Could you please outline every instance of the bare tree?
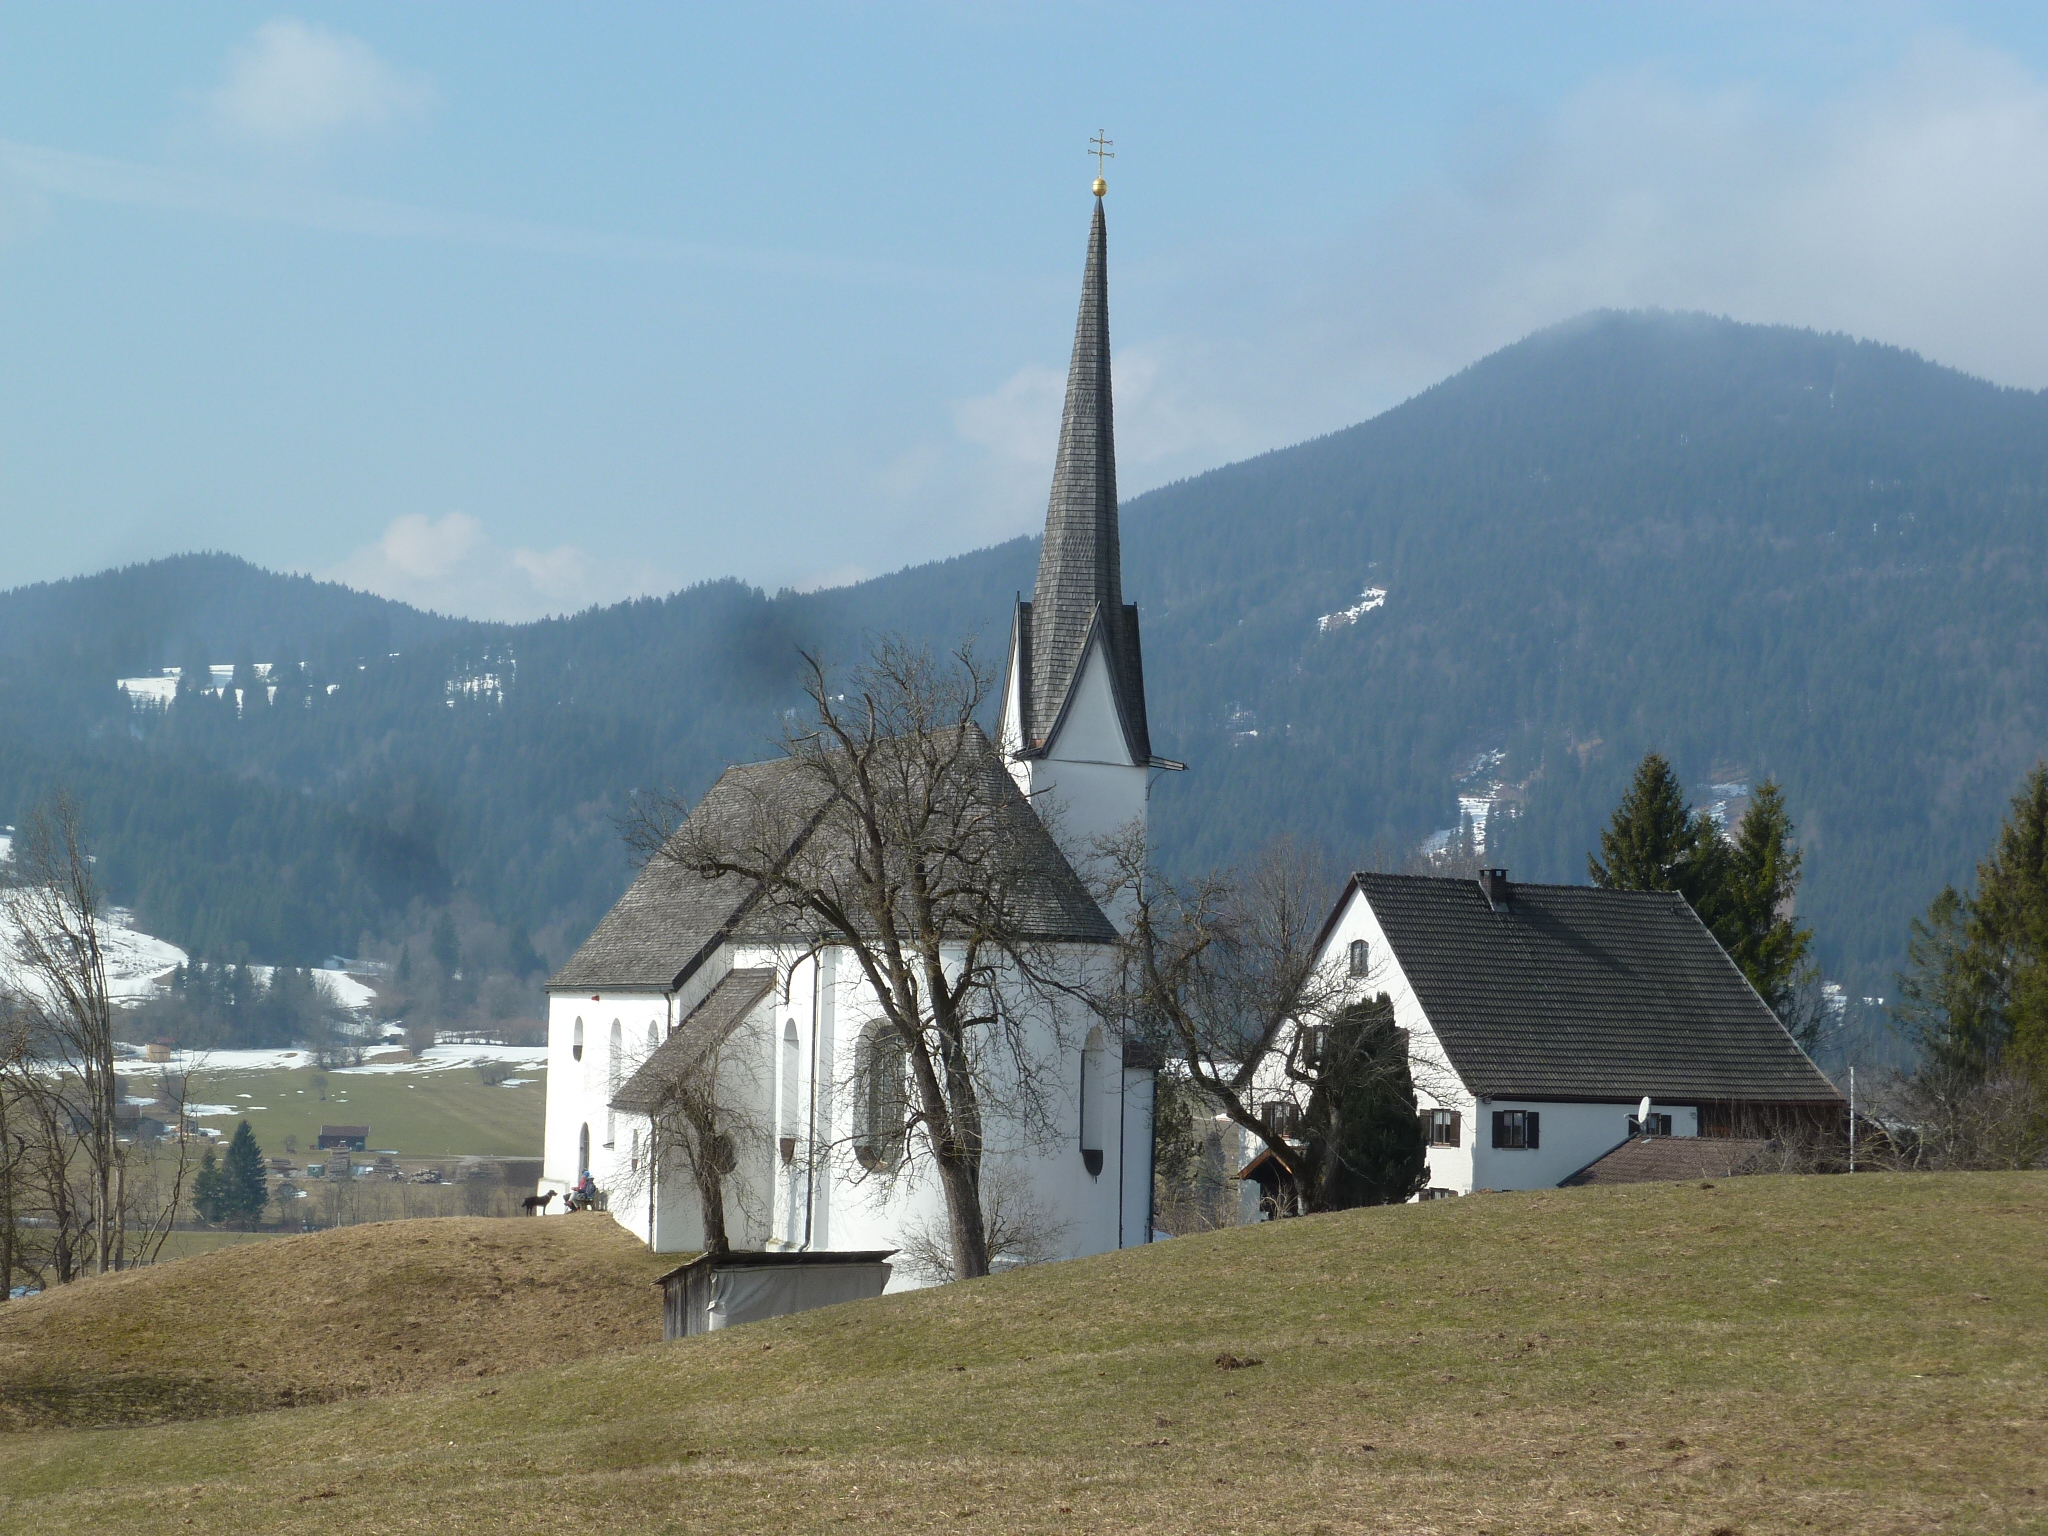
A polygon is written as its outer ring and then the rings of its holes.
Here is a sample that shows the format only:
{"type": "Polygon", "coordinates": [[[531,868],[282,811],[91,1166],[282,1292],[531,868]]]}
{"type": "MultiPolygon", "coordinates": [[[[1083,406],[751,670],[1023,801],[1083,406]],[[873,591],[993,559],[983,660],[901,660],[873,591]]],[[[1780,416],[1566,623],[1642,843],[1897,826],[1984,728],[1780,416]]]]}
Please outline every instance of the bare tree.
{"type": "Polygon", "coordinates": [[[102,928],[103,901],[76,804],[62,790],[31,814],[13,861],[14,882],[4,892],[17,960],[29,979],[21,1001],[32,1017],[34,1046],[49,1053],[49,1066],[78,1083],[79,1144],[89,1168],[91,1221],[97,1271],[103,1273],[123,1263],[126,1226],[125,1155],[116,1133],[117,1084],[112,1009],[102,928]]]}
{"type": "Polygon", "coordinates": [[[706,1253],[730,1252],[728,1198],[745,1209],[747,1184],[732,1177],[742,1165],[768,1150],[768,1120],[755,1108],[764,1098],[760,1041],[747,1031],[710,1040],[694,1040],[683,1034],[663,1044],[658,1080],[616,1102],[630,1113],[646,1115],[649,1125],[648,1138],[622,1172],[612,1175],[610,1196],[615,1211],[623,1201],[653,1197],[663,1174],[675,1170],[688,1178],[698,1193],[706,1253]]]}
{"type": "Polygon", "coordinates": [[[955,1274],[968,1279],[988,1273],[990,1247],[980,1185],[991,1108],[1027,1133],[1050,1134],[1064,999],[1077,988],[1070,942],[1078,935],[1106,947],[1115,937],[1011,779],[976,719],[993,681],[967,645],[943,660],[900,640],[882,639],[842,685],[815,656],[804,655],[808,710],[785,730],[776,771],[741,779],[719,814],[693,814],[673,799],[642,804],[628,835],[645,856],[669,860],[705,879],[744,879],[786,934],[849,954],[904,1060],[906,1146],[927,1151],[946,1199],[955,1274]]]}
{"type": "MultiPolygon", "coordinates": [[[[982,1196],[990,1264],[1030,1264],[1050,1261],[1061,1255],[1073,1224],[1058,1217],[1024,1180],[1009,1172],[996,1172],[985,1181],[982,1196]]],[[[947,1284],[958,1278],[949,1232],[932,1224],[917,1224],[902,1236],[902,1265],[915,1276],[931,1284],[947,1284]]]]}
{"type": "MultiPolygon", "coordinates": [[[[1101,843],[1098,863],[1110,882],[1105,897],[1123,899],[1128,917],[1120,967],[1109,989],[1095,993],[1095,1007],[1106,1017],[1124,1019],[1160,1048],[1187,1089],[1253,1138],[1271,1156],[1282,1211],[1318,1209],[1341,1168],[1332,1155],[1310,1162],[1303,1123],[1325,1073],[1324,1055],[1371,981],[1322,960],[1316,943],[1332,885],[1316,855],[1284,840],[1267,849],[1242,876],[1224,872],[1176,883],[1153,868],[1142,836],[1133,829],[1101,843]]],[[[1346,1062],[1353,1088],[1369,1073],[1408,1074],[1412,1064],[1383,1050],[1370,1063],[1346,1062]]],[[[1414,1065],[1424,1082],[1437,1087],[1426,1062],[1414,1065]]]]}

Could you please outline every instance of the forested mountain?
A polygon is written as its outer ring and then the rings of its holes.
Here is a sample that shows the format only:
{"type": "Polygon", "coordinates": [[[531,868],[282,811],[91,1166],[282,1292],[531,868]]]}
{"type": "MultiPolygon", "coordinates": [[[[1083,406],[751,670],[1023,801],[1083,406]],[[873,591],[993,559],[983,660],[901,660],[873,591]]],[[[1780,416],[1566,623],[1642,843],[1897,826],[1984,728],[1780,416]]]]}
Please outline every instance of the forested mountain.
{"type": "MultiPolygon", "coordinates": [[[[1583,881],[1586,852],[1642,751],[1658,748],[1697,786],[1780,778],[1807,852],[1802,907],[1830,973],[1883,992],[1911,916],[1987,847],[2008,793],[2048,741],[2041,588],[2048,532],[2048,404],[1868,342],[1684,316],[1601,314],[1528,338],[1364,425],[1135,498],[1124,506],[1126,596],[1141,604],[1154,745],[1191,766],[1161,781],[1153,820],[1165,858],[1183,868],[1237,860],[1281,831],[1325,846],[1339,863],[1398,854],[1459,820],[1459,794],[1492,804],[1488,853],[1523,878],[1583,881]]],[[[219,557],[193,557],[0,595],[0,809],[61,778],[77,784],[94,822],[109,884],[155,932],[206,950],[299,962],[395,934],[458,895],[561,958],[627,879],[613,822],[636,787],[700,791],[727,762],[764,754],[794,693],[796,646],[851,659],[868,631],[889,628],[944,642],[976,631],[998,663],[1012,597],[1031,586],[1036,546],[1022,540],[832,592],[768,595],[729,581],[528,626],[462,624],[219,557]],[[277,703],[243,710],[200,696],[137,709],[114,679],[200,659],[285,662],[277,703]]]]}

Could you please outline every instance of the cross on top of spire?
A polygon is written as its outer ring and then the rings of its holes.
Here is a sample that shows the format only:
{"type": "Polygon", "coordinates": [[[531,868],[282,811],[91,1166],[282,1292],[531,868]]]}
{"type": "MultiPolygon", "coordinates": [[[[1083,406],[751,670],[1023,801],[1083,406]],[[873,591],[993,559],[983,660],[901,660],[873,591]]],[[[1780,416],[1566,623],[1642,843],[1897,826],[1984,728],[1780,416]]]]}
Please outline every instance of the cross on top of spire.
{"type": "Polygon", "coordinates": [[[1098,173],[1093,190],[1099,198],[1106,190],[1106,183],[1102,174],[1105,160],[1116,157],[1113,152],[1113,141],[1106,138],[1099,128],[1098,133],[1091,139],[1089,153],[1098,159],[1098,173]]]}

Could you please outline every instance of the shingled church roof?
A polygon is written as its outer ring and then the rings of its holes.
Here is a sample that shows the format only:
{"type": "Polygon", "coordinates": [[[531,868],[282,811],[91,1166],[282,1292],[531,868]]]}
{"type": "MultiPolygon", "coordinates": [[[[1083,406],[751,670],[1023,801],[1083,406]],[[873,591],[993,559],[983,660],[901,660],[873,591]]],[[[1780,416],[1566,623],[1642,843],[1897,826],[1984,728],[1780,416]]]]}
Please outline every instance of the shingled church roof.
{"type": "Polygon", "coordinates": [[[1135,762],[1149,762],[1151,751],[1144,696],[1137,609],[1122,600],[1110,347],[1107,313],[1106,222],[1100,195],[1095,205],[1040,562],[1032,601],[1019,604],[1014,644],[1019,648],[1020,707],[1019,734],[1027,753],[1043,746],[1056,727],[1095,637],[1104,647],[1126,740],[1135,762]]]}
{"type": "Polygon", "coordinates": [[[675,1084],[703,1063],[710,1053],[725,1041],[776,983],[774,968],[739,968],[729,971],[612,1096],[610,1108],[632,1113],[651,1114],[659,1110],[675,1084]]]}
{"type": "MultiPolygon", "coordinates": [[[[808,942],[787,910],[763,900],[759,884],[738,876],[705,879],[673,858],[651,858],[631,886],[548,985],[559,990],[674,990],[729,940],[808,942]]],[[[970,739],[960,761],[978,776],[980,804],[991,808],[990,835],[1000,837],[1005,855],[999,866],[1018,931],[1036,942],[1112,944],[1117,933],[997,759],[995,749],[977,727],[969,726],[970,739]]],[[[710,821],[745,842],[764,824],[794,828],[789,855],[830,861],[841,830],[828,810],[823,782],[793,758],[731,767],[689,814],[682,836],[710,821]]]]}
{"type": "Polygon", "coordinates": [[[1500,883],[1506,900],[1491,902],[1475,880],[1358,873],[1351,884],[1369,904],[1460,1081],[1477,1097],[1630,1101],[1647,1094],[1661,1101],[1823,1102],[1841,1095],[1793,1040],[1680,895],[1573,886],[1500,883]]]}

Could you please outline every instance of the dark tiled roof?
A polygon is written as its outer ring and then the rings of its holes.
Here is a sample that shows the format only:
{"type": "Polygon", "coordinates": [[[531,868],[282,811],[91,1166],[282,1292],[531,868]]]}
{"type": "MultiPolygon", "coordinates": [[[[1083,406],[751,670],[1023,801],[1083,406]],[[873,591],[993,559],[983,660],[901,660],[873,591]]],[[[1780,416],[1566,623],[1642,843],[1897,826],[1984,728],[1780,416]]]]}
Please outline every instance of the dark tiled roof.
{"type": "Polygon", "coordinates": [[[674,1083],[699,1067],[706,1057],[732,1033],[774,985],[777,972],[771,968],[747,968],[730,970],[669,1036],[613,1095],[611,1108],[648,1115],[656,1111],[674,1083]]]}
{"type": "Polygon", "coordinates": [[[1368,899],[1454,1070],[1477,1097],[1630,1101],[1644,1094],[1674,1102],[1730,1100],[1790,1103],[1838,1100],[1840,1094],[1803,1053],[1678,894],[1613,891],[1581,886],[1513,885],[1505,910],[1495,911],[1473,880],[1359,873],[1353,885],[1368,899]]]}
{"type": "Polygon", "coordinates": [[[1560,1187],[1607,1184],[1678,1181],[1732,1177],[1747,1171],[1770,1146],[1768,1141],[1736,1138],[1659,1136],[1632,1138],[1560,1182],[1560,1187]]]}
{"type": "Polygon", "coordinates": [[[1058,721],[1097,627],[1106,648],[1127,742],[1137,762],[1149,761],[1150,752],[1135,606],[1122,602],[1110,344],[1107,314],[1106,225],[1101,199],[1096,200],[1039,568],[1032,603],[1018,605],[1022,684],[1020,735],[1027,747],[1040,746],[1058,721]]]}
{"type": "MultiPolygon", "coordinates": [[[[671,859],[654,858],[550,984],[560,990],[642,988],[671,990],[730,938],[800,938],[799,921],[815,932],[821,926],[762,899],[757,885],[733,876],[707,881],[671,859]]],[[[1002,766],[993,746],[976,727],[966,759],[979,780],[1005,851],[1016,929],[1037,941],[1112,944],[1116,932],[1002,766]]],[[[754,817],[769,825],[802,827],[790,854],[828,869],[846,844],[846,830],[823,806],[823,786],[799,762],[783,759],[729,769],[691,813],[687,827],[708,820],[726,824],[743,840],[754,817]]]]}

